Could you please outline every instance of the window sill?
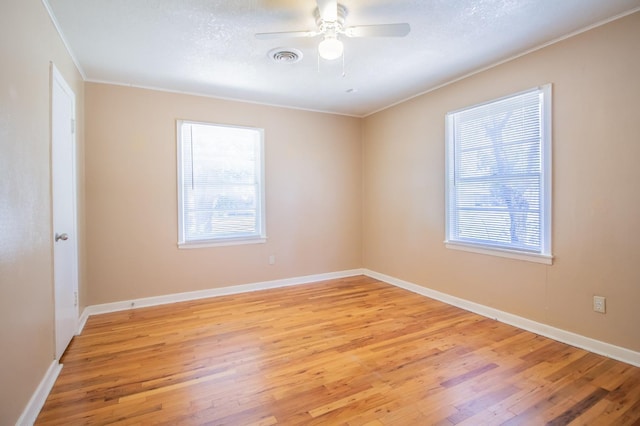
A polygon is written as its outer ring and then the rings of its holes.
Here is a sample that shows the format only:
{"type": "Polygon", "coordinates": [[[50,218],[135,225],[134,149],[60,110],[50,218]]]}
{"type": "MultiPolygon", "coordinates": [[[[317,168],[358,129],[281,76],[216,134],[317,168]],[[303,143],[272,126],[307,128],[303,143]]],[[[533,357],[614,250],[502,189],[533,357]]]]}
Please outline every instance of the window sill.
{"type": "Polygon", "coordinates": [[[553,262],[553,255],[548,255],[520,252],[511,250],[485,247],[455,242],[445,241],[445,248],[464,251],[507,258],[551,265],[553,262]]]}
{"type": "Polygon", "coordinates": [[[266,243],[267,239],[266,237],[254,237],[250,238],[225,239],[204,241],[188,242],[178,242],[178,249],[192,249],[212,247],[227,246],[236,245],[257,244],[266,243]]]}

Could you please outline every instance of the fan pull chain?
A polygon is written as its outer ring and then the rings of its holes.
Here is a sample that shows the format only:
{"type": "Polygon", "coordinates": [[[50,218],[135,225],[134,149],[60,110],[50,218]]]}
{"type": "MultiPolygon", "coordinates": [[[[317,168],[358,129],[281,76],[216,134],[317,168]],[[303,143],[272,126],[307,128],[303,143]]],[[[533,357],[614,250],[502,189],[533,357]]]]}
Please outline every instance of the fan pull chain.
{"type": "MultiPolygon", "coordinates": [[[[342,60],[342,70],[341,77],[345,78],[346,76],[346,71],[345,58],[344,51],[341,58],[342,60]]],[[[319,53],[317,53],[317,72],[320,73],[320,68],[321,58],[319,53]]]]}

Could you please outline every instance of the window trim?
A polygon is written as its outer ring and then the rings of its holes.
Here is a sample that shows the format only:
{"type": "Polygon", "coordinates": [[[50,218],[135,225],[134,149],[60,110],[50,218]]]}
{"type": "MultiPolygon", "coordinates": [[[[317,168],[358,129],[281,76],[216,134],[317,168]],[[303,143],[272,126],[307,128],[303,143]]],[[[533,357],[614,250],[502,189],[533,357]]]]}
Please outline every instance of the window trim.
{"type": "Polygon", "coordinates": [[[224,124],[192,120],[176,119],[177,161],[177,190],[178,242],[177,244],[179,249],[192,249],[235,245],[256,244],[267,242],[266,227],[265,166],[264,135],[264,129],[255,127],[224,124]],[[259,228],[255,235],[249,236],[228,237],[212,239],[207,239],[188,241],[185,238],[184,226],[183,179],[183,158],[182,151],[183,145],[181,128],[184,123],[211,126],[253,130],[258,132],[259,136],[259,159],[258,163],[260,168],[259,173],[259,189],[260,193],[259,202],[258,222],[259,228]]]}
{"type": "Polygon", "coordinates": [[[553,261],[552,248],[552,110],[552,83],[540,86],[448,112],[445,117],[445,248],[483,254],[551,265],[553,261]],[[471,242],[452,240],[450,226],[452,213],[450,210],[452,175],[455,164],[454,139],[455,134],[453,121],[453,117],[456,113],[490,104],[525,94],[533,91],[538,91],[542,93],[541,137],[541,171],[542,183],[540,188],[542,193],[541,220],[541,248],[540,252],[512,249],[471,242]]]}

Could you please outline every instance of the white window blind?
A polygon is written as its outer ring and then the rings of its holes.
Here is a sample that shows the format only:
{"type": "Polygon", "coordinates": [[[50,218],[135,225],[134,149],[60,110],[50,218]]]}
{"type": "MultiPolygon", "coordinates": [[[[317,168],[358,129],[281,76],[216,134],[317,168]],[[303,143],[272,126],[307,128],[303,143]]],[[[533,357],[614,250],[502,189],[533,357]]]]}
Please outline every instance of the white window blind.
{"type": "Polygon", "coordinates": [[[263,130],[254,128],[238,127],[183,121],[178,121],[179,223],[179,245],[212,244],[260,241],[265,239],[264,224],[263,149],[263,130]]]}
{"type": "Polygon", "coordinates": [[[551,210],[550,181],[551,176],[550,127],[550,84],[543,87],[447,114],[447,228],[446,243],[456,244],[550,257],[551,249],[550,214],[551,210]]]}

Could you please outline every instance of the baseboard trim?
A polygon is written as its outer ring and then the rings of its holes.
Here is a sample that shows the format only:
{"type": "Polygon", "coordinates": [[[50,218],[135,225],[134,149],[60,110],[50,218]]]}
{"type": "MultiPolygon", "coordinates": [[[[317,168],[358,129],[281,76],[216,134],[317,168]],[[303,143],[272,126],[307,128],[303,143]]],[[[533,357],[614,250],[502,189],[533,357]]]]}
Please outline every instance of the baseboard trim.
{"type": "MultiPolygon", "coordinates": [[[[406,281],[367,269],[361,268],[334,272],[217,288],[159,296],[88,306],[83,311],[79,321],[79,335],[88,318],[92,315],[193,300],[305,284],[360,275],[365,275],[395,286],[448,304],[549,338],[633,365],[640,367],[640,352],[617,346],[564,330],[444,293],[406,281]]],[[[62,364],[55,360],[48,369],[17,422],[16,426],[28,426],[34,423],[62,368],[62,364]]]]}
{"type": "Polygon", "coordinates": [[[607,343],[578,334],[554,327],[483,305],[450,295],[406,281],[370,270],[364,269],[363,274],[398,287],[460,308],[540,335],[620,361],[640,367],[640,353],[632,350],[607,343]]]}
{"type": "Polygon", "coordinates": [[[56,360],[54,360],[49,367],[43,378],[36,389],[16,423],[16,426],[28,426],[33,425],[43,406],[63,366],[56,360]]]}
{"type": "Polygon", "coordinates": [[[334,272],[267,281],[187,292],[122,301],[88,306],[84,309],[79,321],[80,325],[78,334],[82,331],[87,320],[92,315],[101,314],[139,308],[200,299],[214,297],[237,294],[255,291],[312,283],[326,280],[343,278],[360,275],[364,275],[364,269],[354,269],[334,272]]]}

